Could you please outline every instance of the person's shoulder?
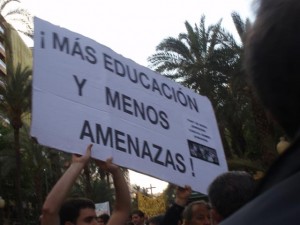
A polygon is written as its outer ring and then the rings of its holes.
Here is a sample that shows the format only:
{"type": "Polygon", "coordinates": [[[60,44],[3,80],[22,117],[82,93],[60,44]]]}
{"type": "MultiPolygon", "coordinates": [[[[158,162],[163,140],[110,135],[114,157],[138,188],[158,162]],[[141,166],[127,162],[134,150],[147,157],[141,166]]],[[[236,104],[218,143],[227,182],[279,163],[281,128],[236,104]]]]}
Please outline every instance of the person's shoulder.
{"type": "Polygon", "coordinates": [[[235,213],[221,223],[220,225],[241,225],[239,224],[248,225],[267,225],[265,224],[280,225],[286,223],[290,225],[294,225],[299,224],[300,206],[299,208],[300,201],[300,197],[299,193],[300,187],[300,172],[298,172],[284,180],[268,190],[264,192],[255,198],[235,213]]]}

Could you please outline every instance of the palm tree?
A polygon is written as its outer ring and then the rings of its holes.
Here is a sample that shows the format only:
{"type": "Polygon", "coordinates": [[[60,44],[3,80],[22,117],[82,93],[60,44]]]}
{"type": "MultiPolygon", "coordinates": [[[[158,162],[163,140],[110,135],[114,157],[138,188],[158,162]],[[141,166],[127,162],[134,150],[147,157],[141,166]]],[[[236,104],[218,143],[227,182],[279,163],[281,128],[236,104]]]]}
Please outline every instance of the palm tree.
{"type": "MultiPolygon", "coordinates": [[[[156,48],[157,52],[147,59],[151,63],[150,67],[166,76],[179,82],[198,93],[206,96],[211,100],[213,107],[221,112],[224,107],[228,97],[228,85],[233,65],[238,59],[235,49],[237,46],[232,36],[221,27],[221,19],[217,24],[205,27],[205,16],[201,16],[199,27],[196,23],[194,28],[187,22],[185,21],[186,33],[182,33],[176,38],[170,37],[163,40],[156,48]]],[[[227,157],[231,157],[231,153],[226,137],[226,124],[219,123],[219,127],[221,131],[224,147],[227,157]]],[[[224,113],[217,113],[219,121],[223,121],[224,113]]]]}
{"type": "Polygon", "coordinates": [[[39,216],[43,201],[47,194],[48,190],[48,183],[50,167],[51,162],[48,156],[49,149],[36,143],[30,136],[29,130],[29,126],[25,123],[20,131],[20,138],[22,153],[22,169],[21,173],[22,183],[22,188],[24,203],[32,205],[32,213],[25,214],[26,219],[31,219],[27,216],[32,216],[37,219],[39,216]]]}
{"type": "MultiPolygon", "coordinates": [[[[5,181],[8,177],[12,175],[10,172],[12,171],[15,165],[15,162],[14,157],[10,148],[13,142],[12,133],[12,129],[5,124],[0,124],[0,147],[0,192],[3,193],[8,193],[3,190],[3,188],[8,185],[5,181]]],[[[4,196],[7,197],[9,196],[4,196]]]]}
{"type": "Polygon", "coordinates": [[[247,31],[248,31],[251,25],[251,23],[249,19],[247,18],[244,22],[238,12],[233,11],[231,14],[232,19],[234,23],[235,27],[240,38],[242,43],[242,45],[244,45],[247,31]]]}
{"type": "Polygon", "coordinates": [[[83,196],[92,199],[97,203],[108,201],[111,203],[115,202],[114,201],[113,197],[114,193],[114,188],[112,188],[110,184],[105,180],[101,180],[99,176],[99,174],[94,164],[90,169],[89,174],[85,174],[85,172],[81,174],[78,180],[73,187],[71,191],[71,196],[83,196]]]}
{"type": "MultiPolygon", "coordinates": [[[[256,127],[257,133],[257,137],[260,147],[262,157],[262,161],[266,169],[270,164],[276,157],[276,142],[278,139],[275,134],[274,125],[268,117],[262,105],[254,94],[250,87],[246,81],[246,72],[243,69],[237,78],[242,85],[243,94],[249,98],[251,105],[253,117],[256,127]]],[[[245,40],[248,31],[251,25],[251,24],[248,18],[244,22],[236,11],[231,14],[235,26],[238,33],[240,37],[242,45],[241,48],[243,52],[245,40]]],[[[243,53],[241,54],[241,58],[243,61],[243,53]]]]}
{"type": "Polygon", "coordinates": [[[215,88],[213,88],[214,83],[213,81],[217,76],[212,68],[215,51],[217,46],[221,44],[218,38],[218,34],[220,30],[221,20],[218,24],[210,26],[206,29],[205,24],[205,16],[202,16],[198,27],[196,23],[194,30],[191,25],[186,20],[185,25],[187,33],[180,33],[178,38],[169,37],[163,40],[156,48],[157,53],[154,54],[147,59],[151,63],[150,67],[166,76],[178,81],[203,95],[209,96],[212,102],[214,100],[214,93],[215,88]]]}
{"type": "Polygon", "coordinates": [[[14,141],[15,161],[16,165],[15,178],[15,186],[17,198],[18,214],[23,225],[23,215],[21,187],[21,175],[22,167],[21,163],[20,138],[20,129],[23,124],[22,117],[28,113],[30,108],[31,86],[31,77],[32,71],[27,67],[22,69],[19,63],[15,70],[11,65],[7,64],[7,76],[3,77],[0,77],[0,113],[1,117],[6,118],[9,122],[14,131],[14,141]]]}
{"type": "MultiPolygon", "coordinates": [[[[33,38],[33,19],[32,15],[26,10],[22,8],[18,7],[10,7],[10,5],[13,6],[17,6],[15,5],[22,2],[19,0],[0,0],[0,12],[1,16],[5,18],[5,20],[13,26],[18,31],[31,38],[33,38]]],[[[3,20],[2,17],[0,20],[3,20]]]]}

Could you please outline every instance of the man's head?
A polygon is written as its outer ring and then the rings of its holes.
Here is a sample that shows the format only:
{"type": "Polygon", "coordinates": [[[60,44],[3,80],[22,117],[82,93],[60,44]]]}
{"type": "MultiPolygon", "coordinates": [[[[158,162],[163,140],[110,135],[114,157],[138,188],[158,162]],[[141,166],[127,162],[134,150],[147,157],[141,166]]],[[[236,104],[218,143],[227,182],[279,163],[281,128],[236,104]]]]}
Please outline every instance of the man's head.
{"type": "Polygon", "coordinates": [[[222,174],[215,178],[208,188],[208,195],[212,209],[212,219],[217,223],[221,222],[221,221],[229,216],[240,208],[248,202],[252,197],[254,193],[255,187],[255,182],[251,175],[245,172],[241,171],[231,171],[222,174]]]}
{"type": "Polygon", "coordinates": [[[95,209],[95,204],[91,200],[83,198],[73,198],[66,200],[62,206],[59,213],[60,217],[60,224],[63,225],[82,225],[97,224],[97,219],[95,209]]]}
{"type": "Polygon", "coordinates": [[[210,208],[207,202],[201,200],[199,201],[194,201],[187,205],[183,212],[183,217],[184,225],[210,225],[210,208]]]}
{"type": "Polygon", "coordinates": [[[266,108],[272,115],[277,122],[284,128],[289,137],[294,138],[300,126],[300,90],[299,86],[300,82],[300,26],[300,1],[296,0],[260,0],[261,6],[258,11],[256,20],[253,26],[247,34],[245,49],[245,64],[246,70],[255,89],[258,96],[266,108]]]}
{"type": "Polygon", "coordinates": [[[145,216],[144,212],[143,212],[140,210],[134,210],[131,214],[131,222],[135,225],[144,225],[145,221],[145,216]]]}

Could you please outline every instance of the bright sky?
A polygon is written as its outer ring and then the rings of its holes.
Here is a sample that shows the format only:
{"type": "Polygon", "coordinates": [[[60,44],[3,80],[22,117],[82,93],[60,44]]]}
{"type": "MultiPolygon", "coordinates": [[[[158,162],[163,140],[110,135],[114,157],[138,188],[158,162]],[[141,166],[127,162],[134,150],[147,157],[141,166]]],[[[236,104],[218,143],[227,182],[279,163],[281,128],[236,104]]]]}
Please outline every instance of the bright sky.
{"type": "MultiPolygon", "coordinates": [[[[177,37],[180,32],[186,32],[184,22],[187,21],[192,25],[199,24],[200,18],[203,13],[206,17],[206,25],[210,25],[223,18],[222,26],[236,36],[236,32],[231,17],[231,11],[237,11],[243,19],[248,17],[252,18],[251,0],[153,0],[149,1],[137,0],[87,0],[83,1],[77,0],[22,0],[22,7],[26,9],[32,14],[40,18],[88,37],[110,48],[116,52],[144,66],[148,66],[147,58],[155,52],[155,47],[165,38],[170,37],[177,37]]],[[[167,185],[167,183],[147,176],[143,176],[135,172],[130,172],[130,179],[132,184],[136,184],[142,187],[146,187],[154,186],[153,193],[161,192],[167,185]]]]}

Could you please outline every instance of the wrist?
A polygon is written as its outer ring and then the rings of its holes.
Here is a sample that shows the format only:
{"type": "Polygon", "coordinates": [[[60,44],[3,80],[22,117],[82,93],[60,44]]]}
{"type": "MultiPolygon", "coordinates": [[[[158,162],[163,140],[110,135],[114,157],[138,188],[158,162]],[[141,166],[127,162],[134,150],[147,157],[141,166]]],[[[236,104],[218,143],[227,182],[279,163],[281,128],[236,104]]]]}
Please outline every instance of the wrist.
{"type": "Polygon", "coordinates": [[[82,170],[84,168],[85,164],[84,163],[76,162],[72,162],[69,168],[77,169],[82,170]]]}
{"type": "Polygon", "coordinates": [[[110,173],[114,176],[116,176],[122,174],[121,170],[119,169],[121,168],[115,168],[109,171],[109,173],[110,173]]]}

